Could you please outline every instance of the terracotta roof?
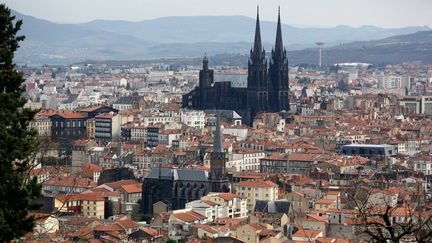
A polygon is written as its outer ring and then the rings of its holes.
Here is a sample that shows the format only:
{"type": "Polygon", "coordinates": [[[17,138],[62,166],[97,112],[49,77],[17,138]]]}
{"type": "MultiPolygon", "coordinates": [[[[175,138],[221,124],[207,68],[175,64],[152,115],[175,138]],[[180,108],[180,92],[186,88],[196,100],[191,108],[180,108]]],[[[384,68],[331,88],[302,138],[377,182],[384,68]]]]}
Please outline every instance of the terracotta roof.
{"type": "Polygon", "coordinates": [[[135,180],[121,180],[119,181],[112,182],[106,183],[105,184],[105,185],[116,190],[117,189],[119,189],[122,185],[135,184],[138,182],[135,180]]]}
{"type": "Polygon", "coordinates": [[[212,234],[221,233],[222,235],[228,233],[229,229],[228,227],[224,226],[213,226],[202,224],[198,224],[194,226],[204,231],[208,232],[212,234]]]}
{"type": "Polygon", "coordinates": [[[238,185],[235,186],[242,187],[278,187],[276,186],[278,185],[271,181],[242,181],[236,184],[238,185]]]}
{"type": "Polygon", "coordinates": [[[200,214],[193,211],[187,211],[189,212],[177,213],[173,214],[174,216],[175,217],[180,220],[186,222],[193,222],[198,220],[202,220],[206,219],[206,217],[200,214]]]}
{"type": "Polygon", "coordinates": [[[210,206],[214,206],[219,204],[214,203],[213,201],[207,200],[202,200],[200,201],[210,206]]]}
{"type": "Polygon", "coordinates": [[[87,193],[74,194],[64,195],[60,195],[56,197],[56,199],[62,202],[71,201],[104,201],[105,199],[103,195],[101,193],[97,192],[85,192],[87,193]]]}
{"type": "Polygon", "coordinates": [[[318,237],[316,240],[317,243],[348,243],[351,241],[347,240],[338,238],[328,237],[318,237]]]}
{"type": "Polygon", "coordinates": [[[140,229],[142,230],[146,233],[152,236],[158,236],[160,235],[158,231],[154,229],[148,227],[144,227],[140,229]]]}
{"type": "Polygon", "coordinates": [[[239,196],[235,194],[229,193],[220,193],[218,194],[217,195],[217,196],[227,201],[230,201],[234,199],[235,198],[239,198],[239,196]]]}
{"type": "Polygon", "coordinates": [[[160,144],[156,146],[153,151],[155,153],[162,153],[166,152],[166,146],[162,144],[160,144]]]}
{"type": "Polygon", "coordinates": [[[72,176],[62,177],[57,176],[51,178],[43,183],[44,186],[59,186],[78,187],[91,188],[97,186],[97,183],[87,178],[77,178],[72,176]]]}
{"type": "Polygon", "coordinates": [[[132,220],[128,219],[124,219],[122,220],[118,220],[117,223],[122,226],[122,227],[127,228],[135,229],[139,227],[139,224],[132,220]]]}
{"type": "Polygon", "coordinates": [[[82,113],[70,111],[59,111],[51,115],[52,116],[57,115],[67,119],[83,119],[88,117],[82,114],[82,113]]]}
{"type": "Polygon", "coordinates": [[[93,177],[94,172],[101,172],[103,170],[101,166],[94,164],[90,163],[83,165],[82,174],[85,176],[90,178],[94,178],[93,177]]]}
{"type": "Polygon", "coordinates": [[[123,231],[123,228],[119,225],[115,223],[111,223],[109,224],[101,224],[97,226],[96,226],[94,230],[97,231],[105,231],[103,232],[110,231],[123,231]]]}
{"type": "Polygon", "coordinates": [[[317,215],[313,214],[308,214],[307,213],[306,218],[309,219],[316,221],[328,222],[328,219],[322,216],[317,215]]]}
{"type": "Polygon", "coordinates": [[[257,230],[261,230],[265,229],[265,227],[258,223],[251,223],[248,225],[256,229],[257,230]]]}
{"type": "Polygon", "coordinates": [[[304,238],[305,237],[313,239],[314,239],[323,231],[317,230],[310,230],[300,229],[292,235],[294,236],[292,237],[300,237],[304,238]]]}
{"type": "Polygon", "coordinates": [[[133,184],[121,185],[121,188],[127,192],[128,193],[141,193],[142,191],[142,187],[141,183],[137,183],[133,184]]]}
{"type": "Polygon", "coordinates": [[[91,201],[104,201],[105,199],[102,193],[96,192],[86,192],[79,194],[80,200],[91,201]]]}
{"type": "Polygon", "coordinates": [[[322,198],[324,199],[320,199],[315,202],[315,204],[331,204],[336,203],[336,200],[334,199],[330,199],[322,198]]]}
{"type": "Polygon", "coordinates": [[[86,145],[91,141],[93,140],[89,139],[79,139],[75,141],[74,141],[73,145],[76,146],[84,146],[86,145]]]}

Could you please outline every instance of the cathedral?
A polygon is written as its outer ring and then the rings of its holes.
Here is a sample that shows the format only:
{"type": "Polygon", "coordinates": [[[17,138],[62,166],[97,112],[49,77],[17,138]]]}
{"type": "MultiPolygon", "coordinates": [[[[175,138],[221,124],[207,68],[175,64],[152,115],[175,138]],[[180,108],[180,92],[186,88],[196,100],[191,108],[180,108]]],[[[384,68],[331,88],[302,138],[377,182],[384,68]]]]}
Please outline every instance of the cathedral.
{"type": "Polygon", "coordinates": [[[203,60],[203,66],[199,74],[199,86],[190,92],[184,95],[182,99],[182,105],[186,108],[204,110],[209,109],[230,110],[234,110],[242,116],[245,123],[250,125],[257,114],[261,112],[280,112],[289,110],[289,82],[287,53],[283,46],[280,16],[280,10],[278,16],[275,46],[271,52],[270,60],[268,61],[265,55],[265,51],[262,46],[260,28],[259,13],[257,10],[257,15],[254,44],[250,52],[250,56],[248,62],[248,67],[247,88],[242,88],[232,87],[230,81],[214,82],[214,72],[208,66],[208,60],[206,55],[203,60]]]}
{"type": "Polygon", "coordinates": [[[190,201],[197,200],[211,192],[229,192],[230,189],[225,167],[226,159],[226,154],[223,148],[222,137],[219,120],[217,116],[216,123],[216,129],[214,139],[213,149],[210,155],[210,167],[209,172],[202,170],[197,170],[182,168],[152,168],[149,173],[145,178],[142,188],[142,212],[147,215],[153,214],[153,204],[161,201],[169,205],[172,210],[184,208],[186,203],[190,201]]]}

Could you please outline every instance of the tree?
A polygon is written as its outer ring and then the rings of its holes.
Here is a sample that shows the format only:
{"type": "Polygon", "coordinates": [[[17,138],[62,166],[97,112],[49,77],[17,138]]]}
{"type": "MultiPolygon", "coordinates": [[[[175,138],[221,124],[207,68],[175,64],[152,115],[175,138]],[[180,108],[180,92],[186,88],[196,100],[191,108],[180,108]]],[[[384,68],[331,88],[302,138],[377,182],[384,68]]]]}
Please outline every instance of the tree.
{"type": "Polygon", "coordinates": [[[355,182],[352,187],[346,191],[347,198],[353,202],[353,206],[358,212],[357,218],[355,218],[358,228],[358,232],[362,233],[367,242],[400,242],[404,240],[410,240],[416,242],[432,242],[432,212],[425,206],[430,204],[423,197],[423,192],[419,190],[410,192],[410,193],[405,192],[405,199],[400,202],[386,189],[373,189],[355,182]]]}
{"type": "Polygon", "coordinates": [[[24,40],[24,36],[18,36],[17,34],[21,27],[22,21],[15,21],[15,16],[11,16],[11,11],[4,4],[0,4],[0,242],[9,242],[24,235],[33,229],[34,225],[34,218],[28,216],[28,212],[39,207],[31,201],[40,195],[41,185],[37,183],[36,178],[32,179],[28,176],[29,171],[31,168],[31,158],[37,147],[36,134],[34,130],[29,128],[29,123],[33,118],[37,111],[29,109],[24,107],[26,100],[22,95],[24,91],[23,85],[24,81],[22,74],[17,71],[13,62],[14,54],[19,46],[19,42],[24,40]]]}

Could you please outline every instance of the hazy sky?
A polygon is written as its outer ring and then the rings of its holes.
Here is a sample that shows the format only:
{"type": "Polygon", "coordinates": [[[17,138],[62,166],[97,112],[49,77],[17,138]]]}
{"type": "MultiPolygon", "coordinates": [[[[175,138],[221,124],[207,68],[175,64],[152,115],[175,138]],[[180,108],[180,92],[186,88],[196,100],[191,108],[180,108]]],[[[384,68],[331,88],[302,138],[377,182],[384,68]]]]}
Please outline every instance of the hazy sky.
{"type": "Polygon", "coordinates": [[[276,21],[277,6],[281,5],[282,22],[298,26],[325,26],[348,25],[352,26],[371,25],[386,27],[395,27],[419,25],[432,25],[432,0],[0,0],[0,2],[6,3],[9,7],[25,14],[57,22],[68,23],[86,22],[96,19],[116,19],[137,21],[167,16],[225,15],[241,15],[255,17],[256,5],[260,4],[260,17],[265,20],[276,21]]]}

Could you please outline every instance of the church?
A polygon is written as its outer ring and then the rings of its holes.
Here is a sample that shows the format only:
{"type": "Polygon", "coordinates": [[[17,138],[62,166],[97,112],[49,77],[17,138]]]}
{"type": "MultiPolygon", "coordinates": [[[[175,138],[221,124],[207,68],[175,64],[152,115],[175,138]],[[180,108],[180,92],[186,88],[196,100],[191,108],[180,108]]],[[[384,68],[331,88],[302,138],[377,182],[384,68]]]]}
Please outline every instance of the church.
{"type": "Polygon", "coordinates": [[[271,52],[270,60],[268,61],[265,55],[265,51],[262,46],[259,16],[259,10],[257,14],[254,44],[250,52],[250,56],[248,62],[248,67],[247,88],[232,87],[230,81],[214,82],[214,71],[209,69],[207,56],[203,60],[203,66],[199,74],[199,86],[194,89],[182,97],[182,105],[184,108],[204,110],[208,109],[229,110],[234,110],[243,117],[245,123],[251,125],[254,117],[261,112],[289,112],[289,82],[287,53],[283,46],[280,16],[280,9],[278,15],[276,38],[275,45],[271,52]]]}
{"type": "Polygon", "coordinates": [[[160,167],[152,168],[147,176],[144,180],[142,191],[142,213],[150,216],[153,212],[153,204],[161,201],[169,205],[172,210],[184,208],[186,203],[190,201],[197,200],[211,192],[229,192],[230,189],[225,167],[226,159],[226,154],[223,148],[219,117],[216,118],[216,129],[214,139],[213,149],[210,155],[210,170],[208,171],[183,168],[162,168],[160,167]]]}

